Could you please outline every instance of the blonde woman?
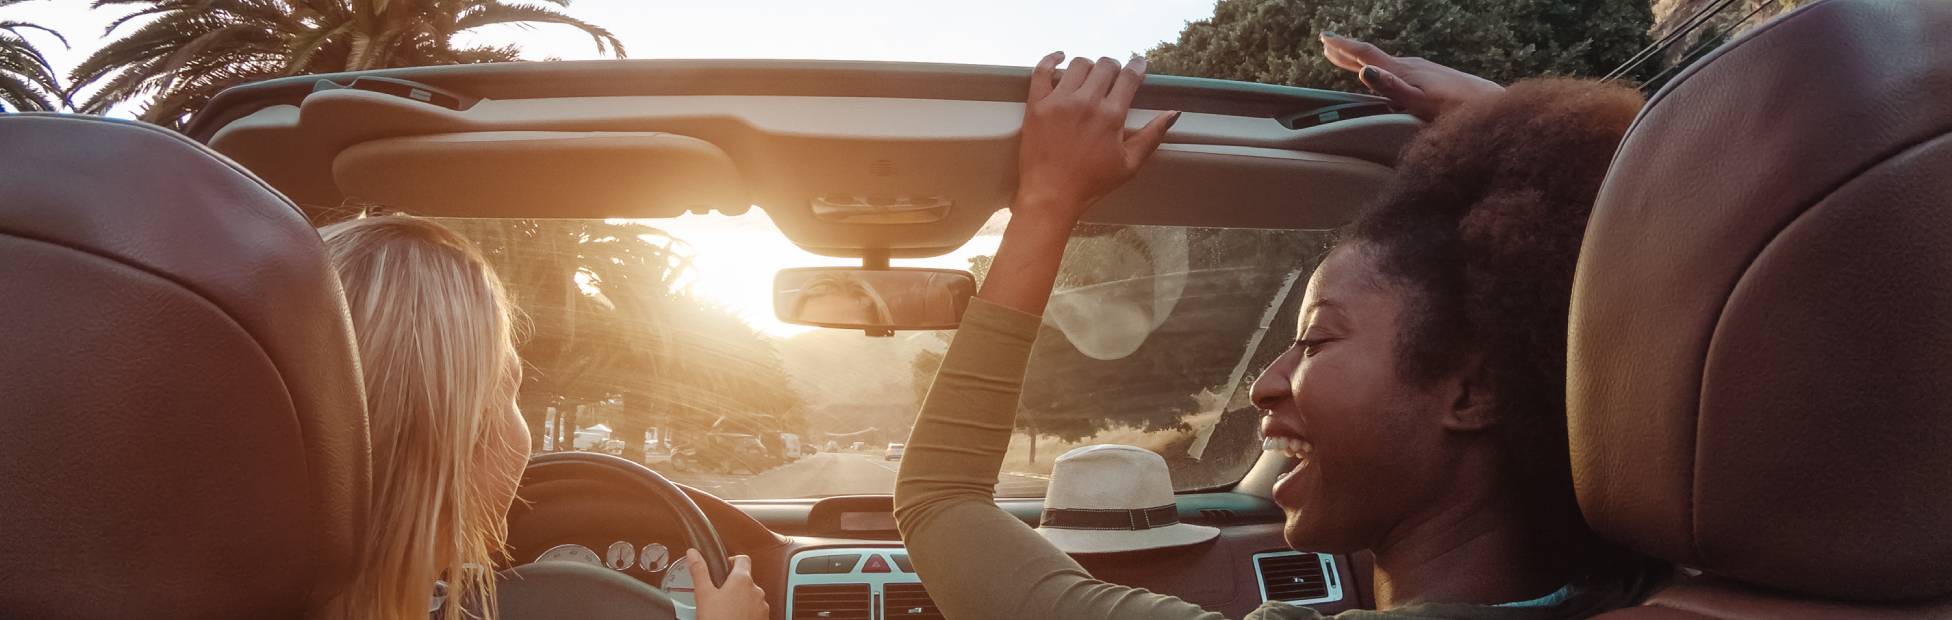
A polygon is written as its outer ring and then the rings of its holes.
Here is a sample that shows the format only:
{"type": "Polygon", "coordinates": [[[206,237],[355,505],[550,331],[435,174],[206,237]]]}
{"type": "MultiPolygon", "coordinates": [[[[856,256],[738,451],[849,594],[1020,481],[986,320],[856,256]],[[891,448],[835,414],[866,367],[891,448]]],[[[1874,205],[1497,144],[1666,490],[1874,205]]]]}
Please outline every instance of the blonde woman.
{"type": "MultiPolygon", "coordinates": [[[[359,218],[321,229],[332,263],[345,289],[362,365],[372,447],[373,496],[357,574],[350,589],[334,600],[334,618],[442,618],[495,617],[492,604],[478,610],[439,601],[495,601],[494,563],[506,540],[506,517],[528,459],[529,432],[514,403],[521,370],[513,345],[509,303],[499,280],[470,241],[424,218],[393,215],[359,218]]],[[[764,618],[767,608],[763,593],[751,580],[748,558],[737,556],[724,587],[713,589],[709,579],[695,575],[700,619],[764,618]]]]}
{"type": "Polygon", "coordinates": [[[881,293],[859,277],[845,272],[822,273],[805,285],[795,301],[794,316],[803,321],[819,324],[850,325],[889,325],[893,323],[889,305],[881,293]]]}

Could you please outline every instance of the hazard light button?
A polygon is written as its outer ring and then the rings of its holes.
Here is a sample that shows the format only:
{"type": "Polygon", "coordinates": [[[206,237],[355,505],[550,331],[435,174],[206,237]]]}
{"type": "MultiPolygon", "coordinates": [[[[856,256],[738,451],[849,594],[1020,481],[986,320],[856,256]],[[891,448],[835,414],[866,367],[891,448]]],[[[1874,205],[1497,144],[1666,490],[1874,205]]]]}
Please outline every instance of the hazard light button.
{"type": "Polygon", "coordinates": [[[890,566],[883,556],[879,555],[869,555],[867,560],[862,570],[863,573],[887,573],[891,572],[890,566]]]}

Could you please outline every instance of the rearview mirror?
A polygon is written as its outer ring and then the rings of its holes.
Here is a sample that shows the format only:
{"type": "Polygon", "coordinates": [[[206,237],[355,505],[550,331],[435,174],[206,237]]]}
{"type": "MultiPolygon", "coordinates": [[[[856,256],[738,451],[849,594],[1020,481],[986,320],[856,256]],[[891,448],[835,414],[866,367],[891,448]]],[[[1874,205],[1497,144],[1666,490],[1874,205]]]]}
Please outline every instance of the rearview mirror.
{"type": "Polygon", "coordinates": [[[975,278],[966,271],[939,269],[868,269],[848,267],[819,267],[781,270],[775,277],[774,293],[776,318],[787,323],[825,327],[875,331],[952,329],[959,325],[960,319],[976,289],[975,278]]]}

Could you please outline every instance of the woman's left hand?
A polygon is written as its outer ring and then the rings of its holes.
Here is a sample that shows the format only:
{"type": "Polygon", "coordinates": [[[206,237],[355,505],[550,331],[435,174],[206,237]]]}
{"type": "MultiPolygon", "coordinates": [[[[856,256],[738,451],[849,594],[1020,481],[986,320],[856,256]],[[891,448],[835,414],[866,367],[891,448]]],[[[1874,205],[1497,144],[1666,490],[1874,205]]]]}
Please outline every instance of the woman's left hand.
{"type": "Polygon", "coordinates": [[[1144,78],[1145,60],[1137,57],[1125,68],[1109,58],[1073,60],[1060,79],[1053,79],[1056,66],[1065,56],[1060,52],[1046,56],[1033,69],[1025,111],[1019,157],[1019,187],[1010,208],[1011,219],[979,297],[988,301],[1029,314],[1041,314],[1046,306],[1070,231],[1090,206],[1131,178],[1161,143],[1180,113],[1165,111],[1136,131],[1126,131],[1126,120],[1133,99],[1144,78]]]}
{"type": "Polygon", "coordinates": [[[1076,58],[1054,83],[1054,69],[1064,56],[1061,52],[1045,56],[1033,70],[1025,112],[1019,158],[1019,186],[1011,217],[1043,218],[1068,230],[1085,209],[1132,177],[1159,145],[1179,115],[1176,111],[1159,114],[1139,130],[1128,132],[1125,125],[1133,98],[1144,79],[1146,61],[1140,56],[1123,67],[1110,58],[1076,58]]]}

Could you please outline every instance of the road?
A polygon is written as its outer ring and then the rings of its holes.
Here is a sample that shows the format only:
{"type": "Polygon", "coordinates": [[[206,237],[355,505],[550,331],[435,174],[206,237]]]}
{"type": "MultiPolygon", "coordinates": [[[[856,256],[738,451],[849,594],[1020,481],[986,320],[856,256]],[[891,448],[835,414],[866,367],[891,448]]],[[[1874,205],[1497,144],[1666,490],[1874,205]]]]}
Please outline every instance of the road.
{"type": "MultiPolygon", "coordinates": [[[[743,473],[725,474],[674,471],[667,462],[653,462],[652,467],[673,481],[692,486],[726,499],[767,499],[819,497],[854,494],[887,494],[893,491],[899,462],[884,460],[881,454],[841,453],[817,454],[755,475],[743,473]]],[[[1047,482],[1037,477],[1007,473],[1002,475],[996,490],[1000,496],[1042,496],[1047,482]]]]}

